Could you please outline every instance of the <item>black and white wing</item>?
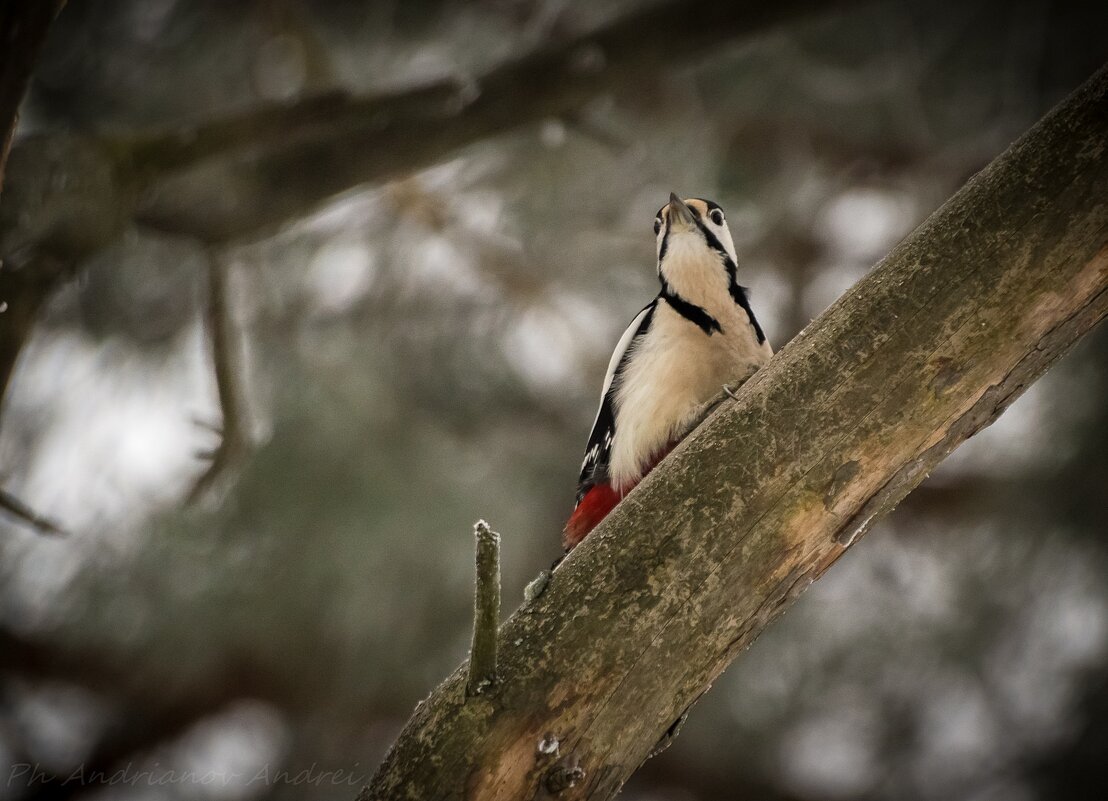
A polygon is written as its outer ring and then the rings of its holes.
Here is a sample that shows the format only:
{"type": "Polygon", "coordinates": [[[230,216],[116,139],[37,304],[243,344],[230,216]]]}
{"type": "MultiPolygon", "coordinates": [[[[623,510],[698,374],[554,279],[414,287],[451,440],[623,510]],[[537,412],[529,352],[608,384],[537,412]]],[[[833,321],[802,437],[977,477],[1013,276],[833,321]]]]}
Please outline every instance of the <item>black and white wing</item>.
{"type": "Polygon", "coordinates": [[[592,428],[580,474],[576,499],[578,504],[591,487],[607,481],[612,446],[616,433],[614,398],[619,376],[624,367],[633,344],[649,330],[658,299],[657,298],[640,311],[625,330],[616,346],[610,361],[603,386],[600,405],[592,428]]]}

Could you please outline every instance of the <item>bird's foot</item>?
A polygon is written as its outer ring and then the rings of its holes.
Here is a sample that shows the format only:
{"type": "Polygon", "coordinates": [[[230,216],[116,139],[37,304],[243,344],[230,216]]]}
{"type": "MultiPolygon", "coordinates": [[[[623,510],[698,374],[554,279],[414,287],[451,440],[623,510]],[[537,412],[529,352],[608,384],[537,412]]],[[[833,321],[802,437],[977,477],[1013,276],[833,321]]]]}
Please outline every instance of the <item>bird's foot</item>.
{"type": "Polygon", "coordinates": [[[691,421],[690,430],[698,425],[702,422],[722,403],[728,398],[734,399],[736,397],[728,386],[724,385],[719,393],[705,403],[701,404],[691,416],[691,421]]]}

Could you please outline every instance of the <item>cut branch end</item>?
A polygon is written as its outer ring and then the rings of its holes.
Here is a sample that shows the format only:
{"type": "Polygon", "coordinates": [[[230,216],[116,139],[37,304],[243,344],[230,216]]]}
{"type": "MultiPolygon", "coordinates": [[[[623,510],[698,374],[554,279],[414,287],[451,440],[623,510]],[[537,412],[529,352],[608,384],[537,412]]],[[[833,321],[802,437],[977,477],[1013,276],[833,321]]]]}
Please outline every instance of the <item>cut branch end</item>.
{"type": "Polygon", "coordinates": [[[479,520],[474,526],[476,575],[474,601],[474,624],[466,693],[470,697],[479,695],[497,682],[497,635],[500,613],[500,535],[492,530],[484,520],[479,520]]]}

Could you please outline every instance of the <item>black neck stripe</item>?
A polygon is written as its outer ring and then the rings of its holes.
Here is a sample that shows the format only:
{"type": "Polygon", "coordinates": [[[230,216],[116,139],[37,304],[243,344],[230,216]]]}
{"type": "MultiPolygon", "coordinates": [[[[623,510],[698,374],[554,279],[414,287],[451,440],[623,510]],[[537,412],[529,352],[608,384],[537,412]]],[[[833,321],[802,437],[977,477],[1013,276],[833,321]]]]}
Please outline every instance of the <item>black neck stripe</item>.
{"type": "Polygon", "coordinates": [[[750,305],[745,288],[740,285],[737,280],[737,269],[736,264],[717,237],[701,222],[698,215],[697,224],[705,238],[706,243],[720,254],[729,282],[729,293],[733,301],[744,309],[755,332],[759,344],[765,343],[765,335],[756,318],[750,305]]]}
{"type": "Polygon", "coordinates": [[[738,284],[736,280],[732,277],[729,288],[730,294],[734,302],[744,309],[747,315],[749,322],[755,331],[758,343],[761,344],[767,341],[765,335],[755,316],[748,299],[746,288],[738,284]]]}
{"type": "Polygon", "coordinates": [[[722,332],[722,328],[717,320],[710,315],[705,309],[686,300],[671,290],[667,283],[663,280],[663,288],[660,297],[665,300],[668,305],[681,316],[699,327],[706,335],[710,336],[715,332],[722,332]]]}
{"type": "MultiPolygon", "coordinates": [[[[737,265],[715,234],[707,228],[695,207],[690,207],[695,219],[695,223],[702,234],[707,245],[719,254],[728,277],[728,289],[732,300],[744,310],[760,344],[765,342],[765,334],[757,320],[749,302],[746,289],[737,282],[737,265]]],[[[684,317],[700,327],[709,336],[715,331],[722,331],[721,325],[702,308],[687,301],[672,291],[663,277],[661,297],[676,311],[684,317]]],[[[658,265],[659,276],[661,277],[661,266],[668,249],[669,228],[668,224],[659,250],[658,265]]],[[[719,206],[708,202],[710,208],[719,206]]]]}

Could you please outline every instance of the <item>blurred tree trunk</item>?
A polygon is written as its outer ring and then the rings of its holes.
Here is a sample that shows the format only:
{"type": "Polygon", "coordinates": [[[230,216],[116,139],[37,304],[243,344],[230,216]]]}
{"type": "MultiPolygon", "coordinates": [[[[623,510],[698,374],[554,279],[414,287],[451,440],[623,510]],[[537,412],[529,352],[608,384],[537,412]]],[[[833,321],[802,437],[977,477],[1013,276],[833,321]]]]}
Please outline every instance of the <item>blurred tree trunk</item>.
{"type": "MultiPolygon", "coordinates": [[[[50,25],[65,4],[65,0],[6,0],[0,8],[0,193],[3,189],[8,157],[19,117],[19,108],[29,83],[33,66],[50,25]]],[[[15,361],[34,319],[41,301],[41,293],[28,292],[24,282],[9,282],[0,277],[0,313],[8,313],[0,324],[0,401],[2,401],[15,361]]],[[[0,253],[0,274],[4,268],[2,257],[7,254],[0,253]]]]}
{"type": "Polygon", "coordinates": [[[679,718],[741,650],[960,443],[986,426],[1108,312],[1108,68],[1102,70],[968,184],[743,387],[650,475],[556,571],[543,595],[519,610],[500,630],[499,684],[478,698],[465,697],[463,666],[419,706],[361,799],[606,799],[612,797],[679,718]]]}
{"type": "Polygon", "coordinates": [[[0,138],[0,191],[2,191],[7,158],[18,121],[18,111],[30,79],[32,68],[49,26],[64,5],[65,0],[6,0],[0,10],[0,138]]]}

